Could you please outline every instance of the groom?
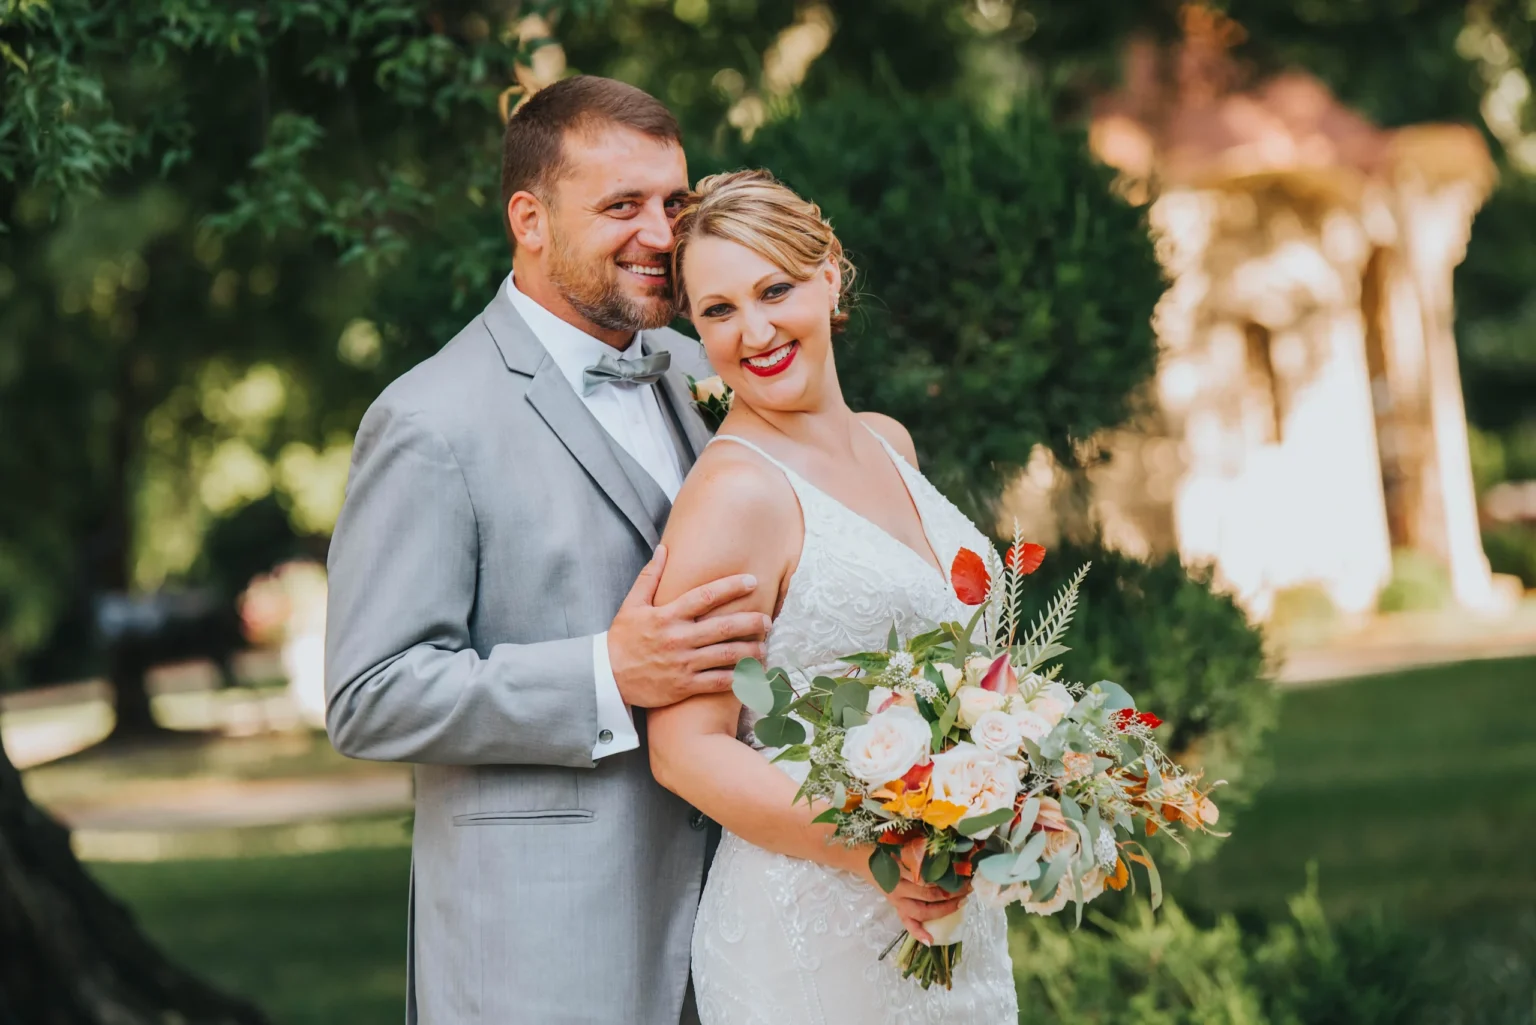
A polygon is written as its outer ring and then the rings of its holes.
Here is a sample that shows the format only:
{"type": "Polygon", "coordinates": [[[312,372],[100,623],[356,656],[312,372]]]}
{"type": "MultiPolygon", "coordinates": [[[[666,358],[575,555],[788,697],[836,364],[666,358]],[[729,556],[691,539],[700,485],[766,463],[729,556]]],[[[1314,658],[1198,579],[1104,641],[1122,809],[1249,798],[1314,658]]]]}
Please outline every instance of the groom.
{"type": "Polygon", "coordinates": [[[669,216],[689,187],[678,125],[657,99],[614,80],[577,76],[539,91],[507,124],[501,189],[514,269],[487,307],[443,349],[390,385],[364,416],[356,440],[347,497],[332,543],[326,662],[329,734],[338,750],[352,757],[416,763],[407,1022],[435,1025],[671,1025],[696,1020],[687,991],[690,935],[707,856],[705,818],[655,783],[647,764],[643,710],[729,687],[731,665],[761,654],[767,619],[756,612],[700,619],[756,587],[752,578],[724,578],[663,607],[651,602],[666,553],[654,551],[678,487],[708,438],[682,374],[709,375],[698,344],[670,330],[669,216]]]}

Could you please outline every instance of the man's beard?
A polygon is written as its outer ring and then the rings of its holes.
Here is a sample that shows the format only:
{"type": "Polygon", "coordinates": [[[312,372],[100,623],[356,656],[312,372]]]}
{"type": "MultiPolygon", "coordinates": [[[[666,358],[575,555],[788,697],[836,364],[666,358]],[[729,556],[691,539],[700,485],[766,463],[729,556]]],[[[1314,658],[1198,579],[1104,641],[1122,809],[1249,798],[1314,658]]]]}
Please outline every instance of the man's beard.
{"type": "Polygon", "coordinates": [[[669,291],[648,300],[640,300],[627,295],[615,278],[619,268],[608,264],[609,273],[603,274],[604,267],[580,256],[558,236],[553,241],[549,278],[572,308],[593,324],[610,331],[635,331],[665,327],[674,317],[674,305],[669,291]]]}

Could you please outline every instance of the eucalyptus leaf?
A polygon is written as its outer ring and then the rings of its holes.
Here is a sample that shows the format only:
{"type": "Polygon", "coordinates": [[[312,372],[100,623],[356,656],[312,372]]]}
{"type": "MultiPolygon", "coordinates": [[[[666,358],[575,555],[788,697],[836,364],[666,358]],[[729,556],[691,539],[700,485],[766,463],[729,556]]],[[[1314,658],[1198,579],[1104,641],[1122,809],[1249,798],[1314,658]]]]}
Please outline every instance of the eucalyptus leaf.
{"type": "Polygon", "coordinates": [[[744,706],[761,715],[770,715],[774,713],[775,697],[762,663],[754,658],[747,658],[738,662],[733,672],[732,691],[744,706]]]}
{"type": "Polygon", "coordinates": [[[808,739],[804,727],[799,721],[787,716],[768,716],[758,720],[754,728],[755,737],[768,749],[788,745],[802,744],[808,739]]]}
{"type": "Polygon", "coordinates": [[[844,712],[848,710],[855,710],[862,714],[868,706],[871,688],[860,682],[851,680],[840,683],[833,691],[830,699],[829,712],[831,721],[838,724],[848,725],[844,712]]]}
{"type": "Polygon", "coordinates": [[[900,882],[900,867],[894,855],[885,846],[876,846],[869,859],[869,865],[873,878],[885,893],[891,893],[900,882]]]}
{"type": "Polygon", "coordinates": [[[1065,817],[1070,821],[1083,822],[1084,814],[1081,808],[1074,799],[1063,793],[1059,798],[1059,803],[1065,817]]]}
{"type": "Polygon", "coordinates": [[[869,715],[864,709],[851,707],[847,707],[842,710],[842,726],[850,729],[863,724],[868,721],[869,715]]]}
{"type": "Polygon", "coordinates": [[[1136,705],[1133,698],[1125,689],[1115,682],[1106,680],[1100,680],[1093,685],[1103,694],[1105,699],[1103,707],[1112,711],[1124,709],[1135,709],[1136,705]]]}
{"type": "Polygon", "coordinates": [[[1006,855],[993,855],[988,857],[978,859],[976,863],[976,872],[989,881],[1000,886],[1005,886],[1012,882],[1011,873],[1016,860],[1006,855]]]}
{"type": "Polygon", "coordinates": [[[783,715],[795,700],[796,696],[787,673],[778,667],[768,672],[769,686],[774,698],[773,708],[771,714],[776,715],[783,715]]]}
{"type": "Polygon", "coordinates": [[[921,875],[924,881],[930,883],[935,883],[948,872],[951,861],[951,855],[949,851],[945,850],[934,853],[924,860],[921,875]]]}
{"type": "Polygon", "coordinates": [[[1036,861],[1044,851],[1049,838],[1045,831],[1041,831],[1029,839],[1019,853],[1015,863],[1021,865],[1036,861]]]}
{"type": "Polygon", "coordinates": [[[770,763],[787,762],[798,762],[809,761],[809,745],[798,743],[786,747],[772,759],[770,763]]]}
{"type": "Polygon", "coordinates": [[[1031,885],[1031,899],[1035,902],[1045,902],[1050,900],[1054,895],[1058,885],[1066,873],[1072,859],[1070,855],[1063,854],[1049,862],[1039,886],[1031,885]]]}
{"type": "MultiPolygon", "coordinates": [[[[1026,800],[1020,809],[1018,823],[1012,828],[1012,838],[1016,839],[1027,836],[1034,827],[1042,803],[1038,797],[1031,797],[1026,800]]],[[[1042,832],[1041,844],[1043,848],[1044,841],[1042,832]]]]}
{"type": "Polygon", "coordinates": [[[960,819],[955,828],[962,835],[968,837],[974,837],[985,830],[990,829],[1009,821],[1014,816],[1014,809],[1009,806],[978,816],[973,816],[960,819]]]}

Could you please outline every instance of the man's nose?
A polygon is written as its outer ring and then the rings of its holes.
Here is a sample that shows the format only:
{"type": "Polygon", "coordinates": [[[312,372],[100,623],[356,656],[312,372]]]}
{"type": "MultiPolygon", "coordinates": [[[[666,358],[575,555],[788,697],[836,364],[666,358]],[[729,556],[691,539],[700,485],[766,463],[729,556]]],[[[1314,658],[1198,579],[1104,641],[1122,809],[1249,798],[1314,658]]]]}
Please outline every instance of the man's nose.
{"type": "Polygon", "coordinates": [[[645,204],[639,218],[640,222],[635,239],[641,246],[658,251],[670,251],[672,244],[672,236],[671,221],[666,212],[665,205],[659,200],[645,204]]]}

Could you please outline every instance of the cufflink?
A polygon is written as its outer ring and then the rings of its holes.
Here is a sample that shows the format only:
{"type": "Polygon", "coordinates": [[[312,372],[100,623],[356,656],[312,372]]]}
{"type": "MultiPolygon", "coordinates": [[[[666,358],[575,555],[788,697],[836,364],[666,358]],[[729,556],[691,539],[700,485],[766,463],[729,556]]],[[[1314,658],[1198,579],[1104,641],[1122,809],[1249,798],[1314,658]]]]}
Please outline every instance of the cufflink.
{"type": "Polygon", "coordinates": [[[613,742],[614,736],[611,730],[605,728],[601,730],[598,736],[598,742],[602,744],[607,744],[613,742]]]}

